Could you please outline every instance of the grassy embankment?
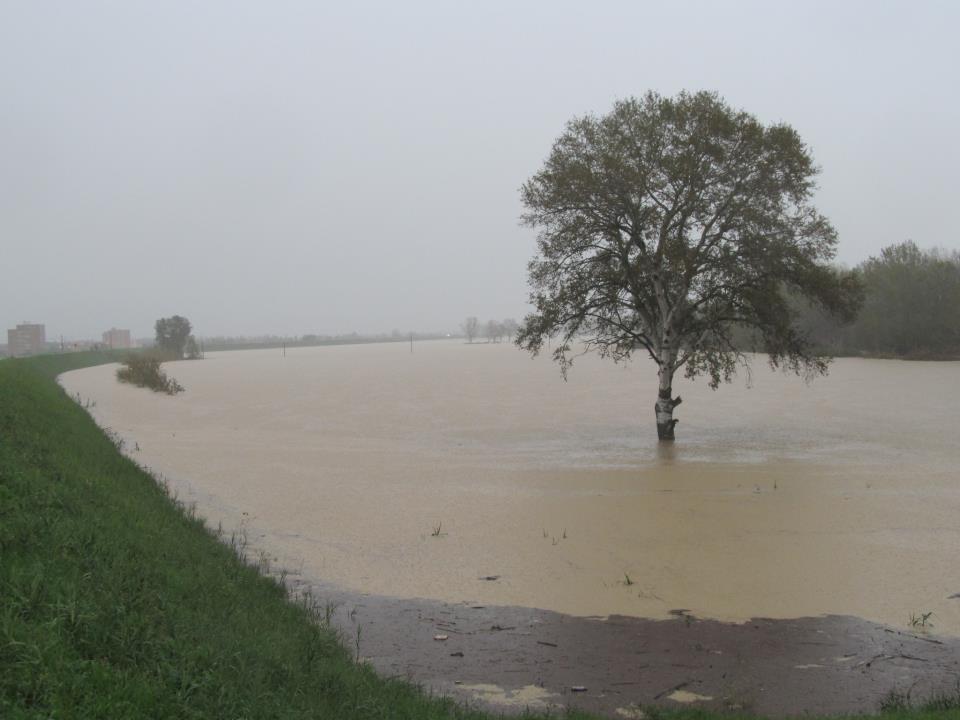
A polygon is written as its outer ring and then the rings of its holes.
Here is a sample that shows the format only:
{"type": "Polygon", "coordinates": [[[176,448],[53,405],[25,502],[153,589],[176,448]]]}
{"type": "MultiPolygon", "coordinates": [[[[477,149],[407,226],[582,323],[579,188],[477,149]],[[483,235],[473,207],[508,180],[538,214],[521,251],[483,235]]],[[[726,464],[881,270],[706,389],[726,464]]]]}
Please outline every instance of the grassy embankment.
{"type": "MultiPolygon", "coordinates": [[[[218,541],[215,533],[177,504],[136,464],[123,456],[83,409],[54,382],[58,373],[119,358],[108,353],[87,353],[0,362],[0,718],[37,718],[478,718],[490,717],[428,695],[403,681],[380,678],[365,665],[358,665],[330,629],[323,626],[323,612],[317,603],[291,601],[282,585],[238,559],[238,548],[218,541]]],[[[944,717],[940,712],[900,711],[886,717],[944,717]]],[[[668,714],[669,718],[706,718],[710,715],[694,711],[668,714]]]]}

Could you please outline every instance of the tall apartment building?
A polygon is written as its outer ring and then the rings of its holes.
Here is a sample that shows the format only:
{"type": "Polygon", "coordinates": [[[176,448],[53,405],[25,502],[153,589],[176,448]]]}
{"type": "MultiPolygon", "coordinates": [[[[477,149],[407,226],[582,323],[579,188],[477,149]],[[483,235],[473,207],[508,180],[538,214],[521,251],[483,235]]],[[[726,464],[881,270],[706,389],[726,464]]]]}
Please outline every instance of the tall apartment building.
{"type": "Polygon", "coordinates": [[[125,349],[133,347],[131,340],[130,330],[123,329],[112,328],[102,334],[103,344],[109,348],[114,349],[125,349]]]}
{"type": "Polygon", "coordinates": [[[14,357],[19,357],[45,352],[46,346],[45,325],[36,323],[22,323],[7,331],[8,343],[8,354],[14,357]]]}

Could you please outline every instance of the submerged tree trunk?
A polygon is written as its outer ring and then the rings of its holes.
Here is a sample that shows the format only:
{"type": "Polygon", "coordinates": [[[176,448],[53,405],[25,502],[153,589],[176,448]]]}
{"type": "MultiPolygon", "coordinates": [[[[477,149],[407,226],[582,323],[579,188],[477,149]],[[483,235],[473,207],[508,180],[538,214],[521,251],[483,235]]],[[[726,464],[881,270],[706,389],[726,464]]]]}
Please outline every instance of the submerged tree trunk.
{"type": "Polygon", "coordinates": [[[670,399],[671,389],[661,390],[655,406],[655,411],[657,427],[658,437],[660,441],[673,441],[675,438],[674,429],[679,420],[673,418],[673,409],[683,401],[680,397],[670,399]]]}
{"type": "Polygon", "coordinates": [[[655,408],[658,438],[662,442],[675,440],[674,429],[679,420],[673,418],[673,411],[682,401],[681,397],[672,398],[673,358],[668,356],[668,362],[661,364],[659,372],[659,392],[655,408]]]}

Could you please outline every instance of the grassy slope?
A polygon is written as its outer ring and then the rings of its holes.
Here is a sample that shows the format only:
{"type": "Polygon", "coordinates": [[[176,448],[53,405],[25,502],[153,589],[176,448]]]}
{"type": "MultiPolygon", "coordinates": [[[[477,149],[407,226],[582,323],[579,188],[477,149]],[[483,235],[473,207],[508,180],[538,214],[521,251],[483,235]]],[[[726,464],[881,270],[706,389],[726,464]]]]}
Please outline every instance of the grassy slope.
{"type": "MultiPolygon", "coordinates": [[[[59,372],[112,360],[110,353],[87,353],[0,362],[0,717],[341,718],[480,718],[485,716],[428,696],[404,682],[381,679],[364,666],[357,666],[332,632],[315,623],[309,608],[289,602],[281,586],[239,561],[233,551],[175,505],[147,474],[120,453],[86,413],[53,382],[59,372]]],[[[690,711],[669,717],[704,718],[708,715],[690,711]]],[[[916,718],[936,715],[914,712],[889,715],[916,718]]]]}

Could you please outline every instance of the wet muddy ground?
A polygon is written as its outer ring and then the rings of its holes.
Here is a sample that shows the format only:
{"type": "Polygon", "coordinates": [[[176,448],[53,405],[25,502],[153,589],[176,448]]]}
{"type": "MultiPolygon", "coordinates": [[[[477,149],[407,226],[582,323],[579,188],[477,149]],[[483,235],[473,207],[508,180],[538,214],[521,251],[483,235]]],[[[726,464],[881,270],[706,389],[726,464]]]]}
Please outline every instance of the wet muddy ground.
{"type": "Polygon", "coordinates": [[[778,717],[812,713],[838,714],[876,711],[889,692],[909,693],[918,702],[940,694],[955,695],[960,687],[960,639],[892,628],[845,615],[784,620],[754,619],[741,625],[694,618],[679,607],[669,621],[630,617],[586,618],[527,608],[444,603],[353,594],[295,579],[294,588],[310,587],[316,598],[336,604],[333,622],[352,649],[360,627],[359,654],[383,674],[412,680],[431,690],[500,712],[575,707],[617,717],[639,717],[642,706],[692,706],[721,710],[739,710],[778,717]]]}

